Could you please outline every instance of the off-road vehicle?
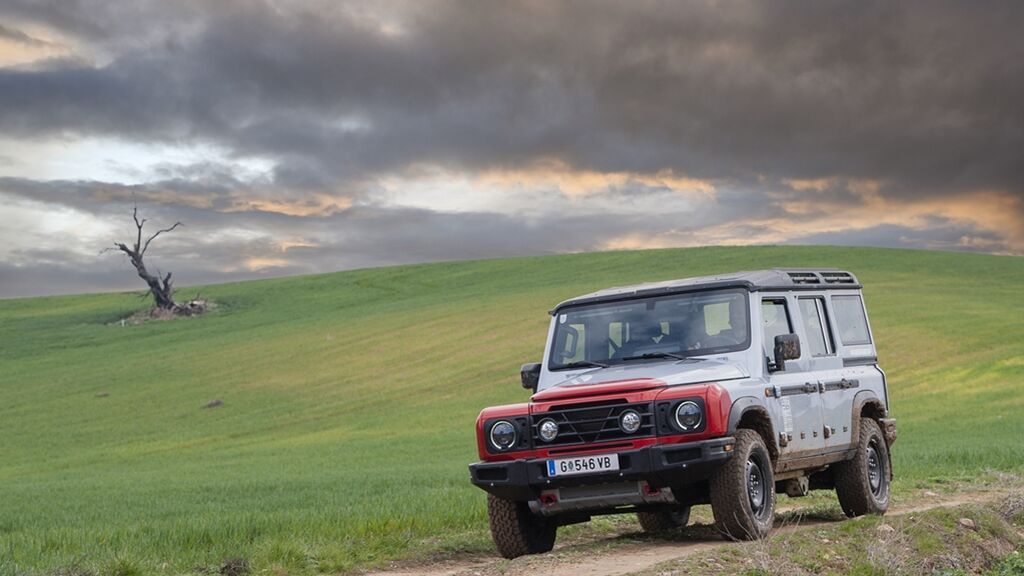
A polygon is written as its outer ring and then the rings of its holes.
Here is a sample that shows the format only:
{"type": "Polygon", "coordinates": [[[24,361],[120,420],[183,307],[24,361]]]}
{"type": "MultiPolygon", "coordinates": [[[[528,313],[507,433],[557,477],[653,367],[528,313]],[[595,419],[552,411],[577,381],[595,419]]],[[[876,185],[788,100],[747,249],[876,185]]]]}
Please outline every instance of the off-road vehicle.
{"type": "Polygon", "coordinates": [[[858,279],[848,271],[812,269],[777,269],[654,283],[603,290],[559,303],[553,310],[543,362],[522,366],[521,382],[534,393],[528,403],[486,408],[478,417],[476,428],[480,462],[469,466],[473,483],[488,492],[489,525],[499,552],[508,558],[551,550],[559,526],[586,521],[595,515],[635,512],[644,531],[661,531],[685,526],[693,505],[710,504],[719,531],[733,539],[763,538],[772,527],[776,492],[801,497],[813,489],[834,489],[846,515],[883,514],[888,507],[892,474],[890,448],[896,437],[895,421],[890,418],[885,376],[879,365],[858,279]]]}

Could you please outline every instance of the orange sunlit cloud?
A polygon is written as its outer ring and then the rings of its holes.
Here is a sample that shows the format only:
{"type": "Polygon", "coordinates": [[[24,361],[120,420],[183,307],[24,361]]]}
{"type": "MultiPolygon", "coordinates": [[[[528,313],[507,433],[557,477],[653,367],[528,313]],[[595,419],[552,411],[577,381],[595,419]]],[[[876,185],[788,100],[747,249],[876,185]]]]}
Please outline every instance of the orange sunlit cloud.
{"type": "MultiPolygon", "coordinates": [[[[899,200],[885,198],[879,194],[879,183],[874,181],[859,181],[849,184],[850,189],[864,200],[858,204],[847,204],[812,198],[791,201],[779,200],[788,217],[738,220],[696,231],[622,235],[604,244],[605,249],[637,249],[716,244],[743,245],[780,243],[816,234],[868,229],[886,224],[924,230],[933,225],[935,218],[943,218],[955,223],[966,224],[982,232],[992,233],[1002,238],[1003,242],[967,235],[961,237],[956,245],[938,246],[934,248],[981,248],[987,251],[1024,255],[1024,202],[1018,197],[996,191],[976,191],[941,199],[899,200]],[[999,249],[1004,244],[1009,250],[999,249]]],[[[830,185],[795,183],[794,189],[822,191],[830,185]]]]}
{"type": "Polygon", "coordinates": [[[564,194],[571,197],[581,197],[612,188],[619,188],[632,184],[637,184],[651,188],[664,188],[683,193],[695,193],[706,196],[712,196],[716,188],[712,182],[687,177],[668,170],[649,173],[618,171],[599,171],[574,168],[561,159],[546,159],[535,163],[524,169],[491,169],[483,172],[476,177],[483,184],[509,189],[518,188],[534,188],[555,187],[564,194]]]}
{"type": "Polygon", "coordinates": [[[331,195],[324,193],[315,193],[295,200],[262,198],[239,198],[228,208],[222,211],[227,212],[256,211],[281,214],[290,216],[304,217],[328,216],[350,209],[354,201],[348,197],[331,195]]]}

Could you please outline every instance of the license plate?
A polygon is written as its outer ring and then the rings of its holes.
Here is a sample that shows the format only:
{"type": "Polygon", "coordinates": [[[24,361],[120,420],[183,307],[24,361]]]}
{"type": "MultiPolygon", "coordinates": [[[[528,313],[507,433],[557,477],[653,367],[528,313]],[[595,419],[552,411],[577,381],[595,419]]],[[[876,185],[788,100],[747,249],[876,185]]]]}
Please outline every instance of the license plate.
{"type": "Polygon", "coordinates": [[[603,455],[583,456],[570,458],[547,460],[548,477],[564,476],[602,472],[619,470],[619,461],[617,453],[603,455]]]}

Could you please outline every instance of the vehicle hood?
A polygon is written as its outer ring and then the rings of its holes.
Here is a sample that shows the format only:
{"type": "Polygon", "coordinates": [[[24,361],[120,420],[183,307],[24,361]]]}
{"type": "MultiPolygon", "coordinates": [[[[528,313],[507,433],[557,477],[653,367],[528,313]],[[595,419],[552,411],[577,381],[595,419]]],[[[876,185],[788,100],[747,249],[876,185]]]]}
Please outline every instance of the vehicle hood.
{"type": "Polygon", "coordinates": [[[577,396],[586,388],[588,393],[600,393],[602,385],[616,383],[633,382],[632,388],[637,389],[691,384],[748,378],[749,374],[741,364],[716,360],[687,359],[679,361],[641,361],[604,368],[595,368],[577,374],[539,392],[533,396],[532,400],[537,401],[570,395],[577,396]]]}

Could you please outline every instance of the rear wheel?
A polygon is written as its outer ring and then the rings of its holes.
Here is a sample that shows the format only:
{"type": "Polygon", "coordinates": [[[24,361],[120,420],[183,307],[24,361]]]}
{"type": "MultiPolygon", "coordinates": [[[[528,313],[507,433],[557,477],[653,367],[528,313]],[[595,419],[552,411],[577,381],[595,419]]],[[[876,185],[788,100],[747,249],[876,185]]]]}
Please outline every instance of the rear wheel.
{"type": "Polygon", "coordinates": [[[500,554],[508,560],[520,556],[547,552],[552,549],[556,538],[557,525],[553,520],[536,515],[531,512],[527,503],[505,500],[488,494],[488,517],[493,540],[500,554]]]}
{"type": "Polygon", "coordinates": [[[712,508],[717,528],[727,537],[736,540],[751,540],[765,538],[772,527],[775,502],[775,485],[770,455],[761,436],[753,430],[741,429],[736,432],[736,443],[732,457],[715,471],[710,480],[710,493],[712,508]]]}
{"type": "Polygon", "coordinates": [[[851,517],[869,514],[884,514],[888,508],[890,492],[890,475],[888,446],[876,421],[870,418],[861,418],[856,452],[853,459],[833,465],[833,476],[840,504],[844,512],[851,517]]]}
{"type": "Polygon", "coordinates": [[[652,511],[637,512],[637,517],[644,532],[651,533],[664,532],[681,528],[686,526],[689,520],[690,510],[689,506],[652,511]]]}

